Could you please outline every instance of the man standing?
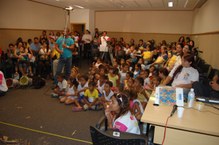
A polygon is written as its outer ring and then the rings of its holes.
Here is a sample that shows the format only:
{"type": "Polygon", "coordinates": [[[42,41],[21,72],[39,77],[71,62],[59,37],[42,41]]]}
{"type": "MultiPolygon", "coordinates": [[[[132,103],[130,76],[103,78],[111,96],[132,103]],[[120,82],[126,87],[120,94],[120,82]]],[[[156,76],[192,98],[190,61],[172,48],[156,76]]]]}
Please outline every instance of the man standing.
{"type": "Polygon", "coordinates": [[[56,50],[61,54],[58,62],[58,65],[56,73],[56,78],[62,71],[64,66],[64,72],[66,81],[68,78],[69,80],[70,72],[71,74],[72,60],[72,52],[74,48],[74,41],[69,35],[69,31],[68,29],[65,33],[64,31],[64,35],[61,36],[57,39],[56,44],[57,44],[56,46],[56,50]]]}
{"type": "Polygon", "coordinates": [[[89,30],[86,30],[86,31],[82,38],[82,42],[84,43],[84,58],[90,58],[91,56],[90,52],[91,54],[91,47],[92,35],[91,35],[89,30]]]}
{"type": "Polygon", "coordinates": [[[101,56],[104,61],[108,63],[110,63],[110,59],[109,52],[108,41],[109,43],[110,39],[107,35],[107,33],[105,30],[102,34],[102,37],[101,35],[99,42],[100,40],[100,44],[99,51],[100,51],[102,56],[101,56]]]}

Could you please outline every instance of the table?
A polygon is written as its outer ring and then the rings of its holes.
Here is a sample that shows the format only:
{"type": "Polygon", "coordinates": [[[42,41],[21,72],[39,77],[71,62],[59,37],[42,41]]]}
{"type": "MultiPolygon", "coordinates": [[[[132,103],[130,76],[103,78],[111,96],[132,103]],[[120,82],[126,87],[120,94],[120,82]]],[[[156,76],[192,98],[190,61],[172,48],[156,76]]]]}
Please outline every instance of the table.
{"type": "MultiPolygon", "coordinates": [[[[193,109],[190,109],[185,107],[183,117],[178,119],[177,114],[177,110],[175,113],[171,118],[170,116],[167,126],[166,134],[166,138],[164,144],[167,145],[219,145],[219,110],[216,109],[211,106],[207,105],[205,105],[203,109],[201,111],[193,109]]],[[[159,106],[154,106],[154,99],[152,96],[149,101],[141,119],[142,122],[151,124],[151,125],[155,126],[154,135],[154,143],[161,144],[164,134],[164,129],[166,121],[171,112],[173,107],[160,104],[159,106]]]]}

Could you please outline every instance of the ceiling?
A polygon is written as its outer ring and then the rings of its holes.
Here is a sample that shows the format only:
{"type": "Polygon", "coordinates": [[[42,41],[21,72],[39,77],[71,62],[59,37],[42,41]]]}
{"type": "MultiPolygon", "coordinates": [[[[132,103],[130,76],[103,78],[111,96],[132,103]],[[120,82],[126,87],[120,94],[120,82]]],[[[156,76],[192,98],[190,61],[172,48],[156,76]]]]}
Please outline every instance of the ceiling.
{"type": "Polygon", "coordinates": [[[101,10],[194,10],[195,8],[199,8],[208,0],[29,0],[31,1],[41,3],[58,7],[63,8],[70,6],[71,6],[75,9],[79,8],[76,6],[81,6],[85,8],[86,9],[101,10]],[[171,8],[168,7],[168,1],[172,1],[174,6],[171,8]]]}

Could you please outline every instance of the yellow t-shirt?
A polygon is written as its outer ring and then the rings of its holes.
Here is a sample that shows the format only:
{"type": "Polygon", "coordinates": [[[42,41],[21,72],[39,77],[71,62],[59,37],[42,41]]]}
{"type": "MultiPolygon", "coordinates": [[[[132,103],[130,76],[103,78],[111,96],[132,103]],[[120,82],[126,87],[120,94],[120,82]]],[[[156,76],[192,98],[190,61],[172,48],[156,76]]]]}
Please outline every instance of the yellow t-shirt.
{"type": "Polygon", "coordinates": [[[172,68],[176,61],[177,57],[176,55],[173,55],[168,62],[167,66],[168,68],[172,68]]]}
{"type": "Polygon", "coordinates": [[[147,51],[143,52],[143,58],[144,60],[148,60],[152,58],[152,52],[150,51],[147,51]]]}
{"type": "Polygon", "coordinates": [[[108,74],[109,82],[110,80],[113,84],[113,87],[117,87],[117,80],[119,79],[118,75],[116,75],[113,77],[108,74]]]}
{"type": "Polygon", "coordinates": [[[88,101],[91,102],[93,102],[96,98],[100,97],[98,95],[98,93],[97,89],[94,89],[93,92],[90,92],[89,88],[88,90],[87,88],[84,94],[84,96],[88,97],[88,101]]]}
{"type": "Polygon", "coordinates": [[[60,58],[60,54],[57,50],[53,50],[51,56],[52,54],[52,57],[56,56],[57,59],[60,58]]]}

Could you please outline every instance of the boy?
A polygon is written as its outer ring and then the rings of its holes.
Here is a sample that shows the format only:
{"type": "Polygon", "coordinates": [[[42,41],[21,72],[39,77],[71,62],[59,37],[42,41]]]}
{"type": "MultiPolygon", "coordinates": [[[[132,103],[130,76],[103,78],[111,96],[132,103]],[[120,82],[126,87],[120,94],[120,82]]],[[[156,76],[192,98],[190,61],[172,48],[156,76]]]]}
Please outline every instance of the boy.
{"type": "Polygon", "coordinates": [[[58,98],[58,97],[63,95],[67,92],[66,91],[68,84],[66,80],[65,81],[64,76],[65,75],[61,74],[60,75],[59,74],[57,78],[58,82],[58,83],[54,90],[54,92],[50,95],[54,98],[58,98]]]}
{"type": "Polygon", "coordinates": [[[98,101],[99,99],[99,95],[97,89],[94,87],[96,87],[96,83],[92,81],[90,82],[89,82],[88,86],[88,90],[87,88],[84,94],[84,96],[83,103],[86,104],[82,107],[84,107],[84,110],[91,109],[95,110],[96,109],[96,105],[100,102],[98,101]]]}

